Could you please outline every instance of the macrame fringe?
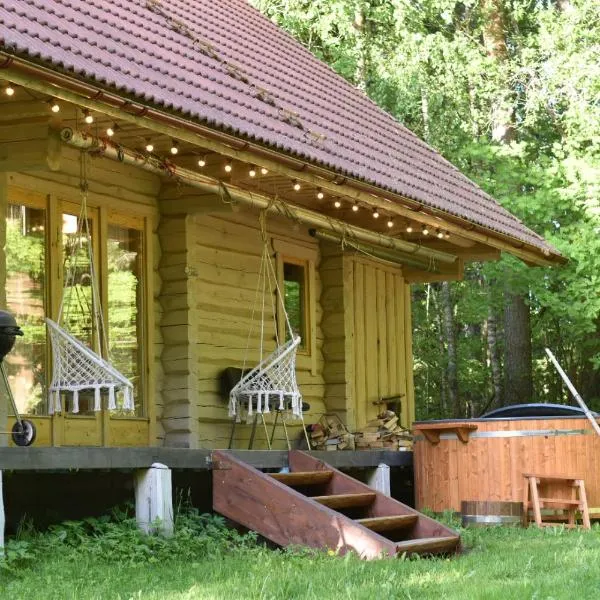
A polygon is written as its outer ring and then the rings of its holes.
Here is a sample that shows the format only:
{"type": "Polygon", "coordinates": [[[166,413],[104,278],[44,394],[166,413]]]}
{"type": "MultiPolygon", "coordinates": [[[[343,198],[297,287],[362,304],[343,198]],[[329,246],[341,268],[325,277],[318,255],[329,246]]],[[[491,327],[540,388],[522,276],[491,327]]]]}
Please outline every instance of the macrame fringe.
{"type": "Polygon", "coordinates": [[[72,404],[72,413],[75,414],[79,413],[79,390],[75,390],[73,393],[72,404]]]}
{"type": "Polygon", "coordinates": [[[116,404],[115,387],[113,386],[109,386],[108,410],[116,410],[116,404]]]}
{"type": "Polygon", "coordinates": [[[97,386],[94,391],[94,411],[98,413],[101,409],[101,389],[97,386]]]}

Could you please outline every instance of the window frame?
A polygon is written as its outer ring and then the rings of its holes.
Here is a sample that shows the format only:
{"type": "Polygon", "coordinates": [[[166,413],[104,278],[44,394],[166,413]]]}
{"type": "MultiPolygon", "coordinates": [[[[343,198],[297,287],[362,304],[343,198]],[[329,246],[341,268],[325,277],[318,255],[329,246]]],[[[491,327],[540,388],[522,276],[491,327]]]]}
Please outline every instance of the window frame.
{"type": "MultiPolygon", "coordinates": [[[[284,263],[291,264],[304,267],[304,320],[306,332],[306,340],[303,340],[303,345],[298,348],[297,352],[301,360],[297,367],[302,370],[309,370],[315,375],[317,370],[316,351],[316,261],[318,254],[317,248],[310,247],[281,240],[273,239],[273,246],[275,251],[277,274],[277,283],[283,297],[284,291],[284,263]]],[[[280,340],[285,339],[286,327],[285,319],[283,312],[282,301],[277,301],[277,330],[280,340]]]]}

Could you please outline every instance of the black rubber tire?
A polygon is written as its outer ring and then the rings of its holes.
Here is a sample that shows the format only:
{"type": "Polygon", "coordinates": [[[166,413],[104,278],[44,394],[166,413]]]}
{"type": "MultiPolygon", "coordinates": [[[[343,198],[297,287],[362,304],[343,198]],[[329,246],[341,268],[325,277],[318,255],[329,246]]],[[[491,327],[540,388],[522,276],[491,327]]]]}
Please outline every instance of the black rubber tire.
{"type": "Polygon", "coordinates": [[[30,446],[35,441],[36,435],[36,429],[34,423],[28,420],[22,419],[21,424],[17,421],[12,428],[12,438],[15,444],[22,447],[30,446]]]}

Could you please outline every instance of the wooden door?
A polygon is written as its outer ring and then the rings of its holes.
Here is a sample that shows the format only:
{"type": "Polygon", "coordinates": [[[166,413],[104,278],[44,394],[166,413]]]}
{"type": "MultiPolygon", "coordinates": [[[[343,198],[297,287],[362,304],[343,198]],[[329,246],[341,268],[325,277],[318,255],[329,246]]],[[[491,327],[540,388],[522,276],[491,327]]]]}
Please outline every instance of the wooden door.
{"type": "Polygon", "coordinates": [[[406,396],[407,384],[406,361],[405,313],[406,287],[400,269],[357,258],[353,261],[354,351],[354,406],[357,427],[365,426],[366,422],[376,417],[380,408],[372,403],[382,398],[402,395],[401,403],[402,407],[401,421],[403,425],[407,426],[408,409],[406,396]]]}

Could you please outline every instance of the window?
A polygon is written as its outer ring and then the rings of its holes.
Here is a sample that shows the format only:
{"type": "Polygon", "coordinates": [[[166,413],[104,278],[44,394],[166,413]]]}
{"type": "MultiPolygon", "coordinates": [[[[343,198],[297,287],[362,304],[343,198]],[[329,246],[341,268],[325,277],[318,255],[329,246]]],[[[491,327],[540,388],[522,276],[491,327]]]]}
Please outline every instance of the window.
{"type": "MultiPolygon", "coordinates": [[[[131,227],[109,224],[107,242],[108,272],[108,326],[110,355],[113,365],[134,384],[134,396],[136,400],[136,415],[141,416],[142,406],[142,399],[143,347],[143,312],[142,259],[143,236],[142,231],[131,227]]],[[[123,400],[118,397],[118,403],[123,400]]]]}
{"type": "MultiPolygon", "coordinates": [[[[46,316],[56,319],[61,299],[63,303],[63,326],[73,335],[97,352],[108,347],[112,364],[134,384],[135,416],[144,416],[143,388],[145,348],[144,311],[145,292],[144,269],[144,222],[142,218],[128,217],[92,207],[88,208],[88,228],[93,246],[94,265],[90,264],[87,236],[78,231],[79,206],[66,202],[54,203],[55,213],[49,214],[50,200],[25,198],[22,204],[16,200],[7,205],[6,224],[6,305],[24,331],[24,336],[18,339],[14,349],[6,358],[7,374],[20,414],[47,415],[47,388],[50,378],[51,362],[45,322],[46,316]],[[92,272],[97,277],[106,334],[102,340],[93,315],[100,308],[92,290],[92,272]],[[56,219],[56,247],[52,249],[48,224],[53,222],[53,214],[56,219]],[[46,273],[62,273],[61,277],[49,278],[46,273]]],[[[94,416],[92,391],[79,394],[79,415],[94,416]]],[[[65,405],[70,412],[71,394],[65,394],[65,405]]],[[[117,394],[117,406],[123,401],[122,394],[117,394]]]]}
{"type": "Polygon", "coordinates": [[[6,231],[6,300],[7,310],[13,314],[24,333],[11,353],[6,356],[7,373],[19,412],[30,414],[46,414],[46,382],[45,375],[47,367],[46,334],[45,318],[46,314],[46,211],[42,208],[31,207],[23,204],[9,204],[7,208],[6,231]]]}
{"type": "MultiPolygon", "coordinates": [[[[299,348],[306,349],[308,340],[306,304],[307,290],[306,266],[303,264],[298,264],[284,261],[283,265],[284,299],[284,305],[293,333],[300,336],[302,341],[299,348]]],[[[290,337],[289,328],[286,326],[285,338],[287,341],[290,337]]]]}

